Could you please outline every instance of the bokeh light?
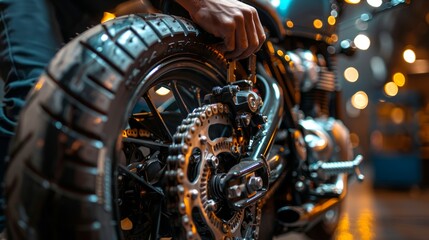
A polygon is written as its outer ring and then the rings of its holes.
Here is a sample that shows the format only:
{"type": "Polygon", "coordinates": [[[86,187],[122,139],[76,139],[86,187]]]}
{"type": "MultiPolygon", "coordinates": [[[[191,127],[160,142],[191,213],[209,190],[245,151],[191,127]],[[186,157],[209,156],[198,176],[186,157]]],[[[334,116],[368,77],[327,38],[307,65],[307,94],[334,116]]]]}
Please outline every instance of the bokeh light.
{"type": "Polygon", "coordinates": [[[361,109],[361,110],[366,108],[368,104],[368,98],[367,94],[363,91],[357,91],[351,98],[351,102],[354,108],[361,109]]]}
{"type": "Polygon", "coordinates": [[[319,19],[315,19],[313,22],[314,27],[317,29],[319,29],[323,27],[323,22],[319,19]]]}
{"type": "Polygon", "coordinates": [[[403,53],[403,57],[406,62],[410,63],[414,63],[416,59],[416,55],[414,51],[410,49],[406,49],[403,53]]]}
{"type": "Polygon", "coordinates": [[[392,78],[393,78],[393,82],[399,87],[403,87],[405,85],[406,79],[404,74],[400,72],[398,72],[394,74],[392,78]]]}
{"type": "Polygon", "coordinates": [[[352,4],[356,4],[360,3],[360,0],[345,0],[346,3],[352,4]]]}
{"type": "Polygon", "coordinates": [[[270,0],[271,4],[275,7],[279,7],[281,2],[280,0],[271,0],[271,2],[270,0]]]}
{"type": "Polygon", "coordinates": [[[346,103],[346,112],[348,116],[352,118],[356,118],[360,116],[361,110],[356,108],[352,105],[352,101],[350,98],[346,103]]]}
{"type": "Polygon", "coordinates": [[[358,80],[359,76],[359,72],[356,68],[352,67],[347,67],[349,68],[345,69],[344,74],[345,79],[350,82],[356,82],[358,80]]]}
{"type": "Polygon", "coordinates": [[[398,90],[399,90],[397,85],[393,82],[390,82],[386,83],[384,87],[384,91],[386,95],[392,97],[397,95],[398,94],[398,90]]]}
{"type": "Polygon", "coordinates": [[[383,1],[381,0],[367,0],[367,2],[370,6],[375,7],[380,7],[382,5],[383,1]]]}
{"type": "Polygon", "coordinates": [[[329,16],[328,19],[328,23],[331,25],[335,25],[336,23],[336,18],[333,16],[329,16]]]}
{"type": "Polygon", "coordinates": [[[359,34],[354,38],[354,42],[357,48],[361,49],[362,50],[367,50],[370,46],[371,42],[368,36],[367,36],[363,34],[359,34]]]}
{"type": "Polygon", "coordinates": [[[353,148],[355,148],[359,146],[360,144],[360,139],[358,134],[354,133],[350,133],[350,140],[352,144],[353,148]]]}
{"type": "Polygon", "coordinates": [[[396,107],[392,109],[391,113],[391,117],[392,121],[396,124],[400,124],[404,122],[405,116],[404,110],[403,109],[399,107],[396,107]]]}

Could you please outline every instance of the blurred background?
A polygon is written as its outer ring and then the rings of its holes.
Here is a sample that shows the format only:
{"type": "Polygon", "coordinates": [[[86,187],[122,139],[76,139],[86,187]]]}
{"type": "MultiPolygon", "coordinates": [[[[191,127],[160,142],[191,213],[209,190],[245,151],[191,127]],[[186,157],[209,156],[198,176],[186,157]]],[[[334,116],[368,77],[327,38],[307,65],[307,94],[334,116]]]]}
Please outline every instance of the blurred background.
{"type": "MultiPolygon", "coordinates": [[[[354,240],[389,240],[394,239],[423,240],[429,237],[429,0],[412,0],[410,4],[380,12],[381,0],[345,0],[348,2],[339,25],[339,40],[352,39],[359,49],[353,57],[340,56],[338,60],[338,73],[343,89],[343,122],[349,127],[355,152],[365,156],[365,164],[362,170],[367,179],[362,183],[352,182],[344,205],[345,209],[335,239],[354,240]]],[[[299,234],[287,234],[277,239],[307,239],[299,234]]]]}
{"type": "Polygon", "coordinates": [[[373,186],[378,187],[385,187],[406,188],[414,185],[422,187],[428,186],[429,182],[429,86],[427,82],[429,75],[429,8],[429,1],[416,0],[407,6],[393,8],[378,13],[377,7],[381,4],[382,0],[347,0],[361,3],[351,6],[349,4],[344,14],[344,21],[340,23],[340,39],[354,39],[356,46],[360,49],[353,58],[340,57],[338,74],[343,83],[344,111],[344,121],[352,133],[352,139],[356,152],[364,154],[369,162],[373,170],[373,186]]]}

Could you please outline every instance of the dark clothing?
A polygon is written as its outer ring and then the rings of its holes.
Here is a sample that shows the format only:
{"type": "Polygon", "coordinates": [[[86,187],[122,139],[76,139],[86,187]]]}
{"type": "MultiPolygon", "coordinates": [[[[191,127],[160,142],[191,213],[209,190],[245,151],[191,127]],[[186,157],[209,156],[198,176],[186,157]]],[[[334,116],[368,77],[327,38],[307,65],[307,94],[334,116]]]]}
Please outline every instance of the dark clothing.
{"type": "MultiPolygon", "coordinates": [[[[9,143],[15,128],[19,112],[25,103],[25,97],[49,62],[64,42],[69,40],[87,27],[98,23],[104,11],[114,6],[122,0],[0,0],[0,81],[3,81],[3,94],[0,94],[0,182],[2,182],[5,168],[5,162],[9,143]]],[[[0,233],[4,225],[3,214],[0,213],[0,233]]],[[[3,191],[0,191],[0,205],[3,199],[3,191]]]]}

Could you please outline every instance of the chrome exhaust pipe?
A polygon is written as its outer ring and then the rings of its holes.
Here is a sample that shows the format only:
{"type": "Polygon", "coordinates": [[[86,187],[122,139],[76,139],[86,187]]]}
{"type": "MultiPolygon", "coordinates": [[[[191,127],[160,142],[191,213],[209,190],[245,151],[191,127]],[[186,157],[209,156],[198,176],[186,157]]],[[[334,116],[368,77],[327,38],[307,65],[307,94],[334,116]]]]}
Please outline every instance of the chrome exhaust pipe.
{"type": "Polygon", "coordinates": [[[316,203],[307,203],[300,206],[285,206],[281,208],[277,211],[277,216],[279,221],[283,226],[288,227],[305,227],[310,224],[315,222],[316,219],[322,217],[331,209],[341,203],[341,202],[345,197],[347,193],[347,174],[339,174],[336,183],[337,191],[339,194],[338,198],[330,198],[320,202],[316,203]]]}

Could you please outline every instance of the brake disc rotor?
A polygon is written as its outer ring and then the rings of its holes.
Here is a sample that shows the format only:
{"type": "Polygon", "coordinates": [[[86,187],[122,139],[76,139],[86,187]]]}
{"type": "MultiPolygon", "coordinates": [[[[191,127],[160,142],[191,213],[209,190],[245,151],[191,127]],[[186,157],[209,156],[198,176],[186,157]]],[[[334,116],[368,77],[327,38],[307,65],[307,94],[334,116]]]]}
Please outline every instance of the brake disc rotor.
{"type": "Polygon", "coordinates": [[[175,225],[180,228],[186,239],[242,239],[246,238],[257,239],[258,229],[261,212],[258,203],[240,210],[230,208],[226,199],[219,196],[221,191],[216,183],[215,179],[225,173],[240,160],[240,142],[237,138],[229,114],[228,106],[220,103],[216,103],[195,109],[182,123],[178,128],[178,132],[174,136],[173,143],[170,148],[170,156],[168,160],[169,170],[167,174],[169,178],[170,207],[176,212],[178,217],[175,221],[175,225]]]}

